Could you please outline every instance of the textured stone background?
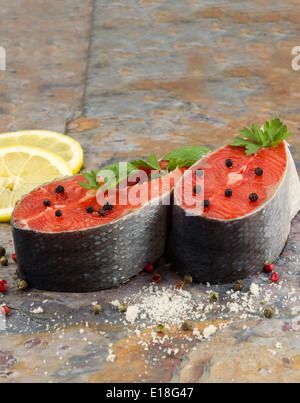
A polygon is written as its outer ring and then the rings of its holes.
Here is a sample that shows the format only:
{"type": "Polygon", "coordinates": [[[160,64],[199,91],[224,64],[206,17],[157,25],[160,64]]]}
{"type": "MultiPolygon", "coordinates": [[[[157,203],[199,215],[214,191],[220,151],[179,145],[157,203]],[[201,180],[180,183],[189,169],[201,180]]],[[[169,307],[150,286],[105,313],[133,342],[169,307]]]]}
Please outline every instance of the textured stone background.
{"type": "MultiPolygon", "coordinates": [[[[87,169],[97,168],[107,162],[148,156],[150,151],[160,156],[177,146],[201,144],[216,147],[223,145],[243,126],[264,121],[279,116],[294,134],[290,141],[297,164],[300,169],[299,122],[299,89],[300,72],[294,72],[291,67],[293,47],[299,45],[300,19],[298,1],[258,0],[250,2],[221,0],[216,3],[210,0],[67,0],[63,2],[35,0],[1,0],[0,45],[5,47],[7,54],[7,71],[0,71],[0,131],[43,128],[68,133],[81,143],[85,152],[85,165],[87,169]]],[[[207,341],[199,342],[192,337],[183,339],[182,332],[174,331],[172,344],[179,348],[176,356],[167,356],[155,343],[146,351],[141,347],[132,327],[124,326],[119,314],[108,303],[118,297],[127,298],[149,282],[149,277],[141,275],[118,289],[83,295],[45,293],[34,290],[23,293],[17,291],[16,265],[10,260],[9,268],[1,269],[1,277],[8,279],[9,290],[0,300],[13,308],[4,330],[0,331],[0,382],[288,382],[300,382],[300,347],[298,326],[292,311],[299,306],[299,270],[300,218],[294,220],[290,241],[277,265],[282,279],[280,286],[270,288],[266,275],[247,280],[245,294],[253,281],[263,289],[272,290],[272,300],[279,312],[272,321],[265,320],[260,312],[242,320],[240,313],[229,317],[231,324],[207,341]],[[95,318],[91,313],[92,301],[99,301],[103,307],[103,314],[95,318]],[[114,362],[106,362],[110,347],[117,357],[114,362]],[[43,305],[44,313],[33,315],[32,310],[43,305]],[[292,288],[294,295],[287,298],[292,288]],[[283,349],[274,347],[279,342],[283,349]]],[[[10,255],[14,251],[9,224],[0,226],[0,239],[10,255]]],[[[161,261],[157,268],[163,276],[161,287],[174,284],[178,278],[161,261]]],[[[207,322],[196,324],[201,329],[220,320],[222,301],[219,307],[207,314],[207,322]]],[[[206,286],[192,285],[189,291],[196,297],[205,296],[206,286]]],[[[217,289],[223,297],[231,286],[226,285],[217,289]]],[[[151,340],[150,330],[145,330],[142,337],[151,340]]]]}

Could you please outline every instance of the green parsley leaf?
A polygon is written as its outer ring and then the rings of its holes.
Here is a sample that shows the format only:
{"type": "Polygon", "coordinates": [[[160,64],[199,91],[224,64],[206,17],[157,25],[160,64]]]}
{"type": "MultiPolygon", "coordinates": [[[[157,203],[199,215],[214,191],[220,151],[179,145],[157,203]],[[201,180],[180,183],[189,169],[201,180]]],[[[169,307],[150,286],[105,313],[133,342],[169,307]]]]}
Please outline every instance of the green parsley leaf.
{"type": "Polygon", "coordinates": [[[84,188],[89,190],[94,189],[98,189],[102,186],[104,190],[111,189],[117,187],[119,183],[126,179],[130,176],[139,171],[136,167],[130,163],[122,162],[124,163],[117,163],[106,166],[97,171],[91,171],[91,173],[83,172],[82,174],[89,183],[81,182],[77,183],[84,188]],[[104,177],[104,185],[100,184],[97,177],[104,177]]]}
{"type": "Polygon", "coordinates": [[[169,165],[166,166],[167,171],[171,172],[175,170],[176,170],[179,165],[179,160],[177,159],[171,158],[169,161],[169,165]]]}
{"type": "Polygon", "coordinates": [[[163,159],[165,161],[177,160],[178,166],[183,168],[184,167],[188,167],[193,165],[198,161],[211,150],[209,148],[200,146],[185,146],[178,149],[177,149],[166,155],[163,159]]]}
{"type": "Polygon", "coordinates": [[[154,170],[161,172],[163,171],[155,154],[152,154],[146,161],[140,160],[136,160],[131,162],[131,164],[135,166],[137,168],[144,168],[154,170]]]}
{"type": "MultiPolygon", "coordinates": [[[[91,190],[95,188],[89,184],[88,184],[84,182],[79,182],[81,181],[77,182],[80,186],[86,189],[91,190]]],[[[99,186],[100,188],[100,185],[99,186]]]]}
{"type": "Polygon", "coordinates": [[[278,117],[270,122],[265,122],[263,131],[256,125],[250,125],[250,130],[246,127],[238,133],[243,137],[235,137],[230,145],[238,147],[246,147],[246,154],[249,155],[256,154],[261,148],[276,147],[293,133],[288,132],[286,125],[285,127],[278,117]]]}
{"type": "Polygon", "coordinates": [[[78,184],[84,188],[89,190],[93,189],[97,189],[101,186],[98,181],[97,176],[97,172],[95,171],[91,171],[91,173],[83,172],[82,173],[83,177],[88,181],[88,183],[82,182],[78,182],[78,184]]]}
{"type": "Polygon", "coordinates": [[[91,173],[83,172],[82,174],[84,177],[89,183],[92,188],[98,188],[99,186],[99,184],[97,178],[97,172],[95,171],[91,171],[91,173]]]}
{"type": "Polygon", "coordinates": [[[151,182],[153,180],[157,179],[162,178],[169,173],[166,171],[161,172],[155,171],[151,173],[149,177],[149,182],[151,182]]]}

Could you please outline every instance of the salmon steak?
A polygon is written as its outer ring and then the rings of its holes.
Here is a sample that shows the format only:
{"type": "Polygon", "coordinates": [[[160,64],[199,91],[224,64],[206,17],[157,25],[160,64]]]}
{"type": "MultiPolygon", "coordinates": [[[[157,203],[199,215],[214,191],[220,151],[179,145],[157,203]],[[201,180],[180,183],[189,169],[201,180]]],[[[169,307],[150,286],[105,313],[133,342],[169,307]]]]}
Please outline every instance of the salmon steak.
{"type": "Polygon", "coordinates": [[[275,147],[261,148],[254,154],[246,155],[244,147],[226,146],[203,158],[187,171],[178,182],[174,191],[174,204],[172,212],[172,225],[170,238],[168,244],[168,256],[175,271],[182,275],[191,275],[196,281],[215,284],[232,282],[260,273],[266,264],[274,262],[280,255],[287,241],[291,228],[291,222],[300,209],[300,184],[295,164],[287,143],[283,141],[275,147]]]}
{"type": "Polygon", "coordinates": [[[86,189],[78,184],[87,182],[82,175],[62,179],[40,187],[25,196],[14,210],[11,221],[20,278],[26,280],[31,287],[49,291],[72,292],[90,292],[115,287],[136,275],[149,263],[155,262],[164,254],[167,240],[167,230],[170,223],[171,203],[170,199],[173,187],[183,174],[184,169],[177,169],[165,176],[150,181],[147,170],[137,172],[146,174],[144,181],[137,180],[137,175],[132,175],[125,183],[120,183],[112,195],[86,189]]]}

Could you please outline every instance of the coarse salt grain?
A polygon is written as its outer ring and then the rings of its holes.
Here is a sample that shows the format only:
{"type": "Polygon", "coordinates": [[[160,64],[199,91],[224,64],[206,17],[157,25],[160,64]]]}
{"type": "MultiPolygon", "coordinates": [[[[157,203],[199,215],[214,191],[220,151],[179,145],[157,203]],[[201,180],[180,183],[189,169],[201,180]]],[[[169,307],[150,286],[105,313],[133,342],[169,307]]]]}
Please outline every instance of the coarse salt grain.
{"type": "Polygon", "coordinates": [[[119,300],[117,299],[113,301],[112,300],[111,305],[117,308],[119,308],[120,304],[121,305],[119,300]]]}
{"type": "Polygon", "coordinates": [[[203,333],[203,337],[206,339],[208,339],[213,335],[216,333],[217,329],[215,326],[211,325],[205,329],[203,333]]]}
{"type": "Polygon", "coordinates": [[[259,295],[259,286],[257,284],[253,283],[252,282],[250,289],[250,293],[256,297],[259,295]]]}
{"type": "Polygon", "coordinates": [[[110,348],[109,350],[108,355],[106,359],[107,362],[114,362],[116,357],[116,356],[110,348]]]}
{"type": "Polygon", "coordinates": [[[30,311],[32,314],[39,314],[44,312],[43,308],[39,307],[38,308],[30,311]]]}

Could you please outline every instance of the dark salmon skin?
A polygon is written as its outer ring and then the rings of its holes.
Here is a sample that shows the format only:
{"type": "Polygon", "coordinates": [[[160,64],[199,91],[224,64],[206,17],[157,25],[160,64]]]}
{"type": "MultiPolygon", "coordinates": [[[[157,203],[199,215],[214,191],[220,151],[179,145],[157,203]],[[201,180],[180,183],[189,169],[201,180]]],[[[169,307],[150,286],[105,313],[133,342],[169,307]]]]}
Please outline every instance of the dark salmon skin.
{"type": "MultiPolygon", "coordinates": [[[[129,205],[121,206],[117,205],[103,217],[99,216],[98,209],[102,208],[93,193],[82,188],[77,182],[84,179],[78,176],[65,179],[40,187],[24,197],[13,212],[11,223],[18,264],[18,270],[20,278],[28,281],[30,286],[41,290],[67,292],[92,292],[117,286],[138,274],[147,264],[156,262],[165,252],[168,230],[170,222],[171,197],[173,186],[182,174],[183,170],[177,170],[164,178],[153,181],[155,190],[149,202],[147,198],[136,206],[129,205]],[[54,191],[61,184],[65,190],[61,195],[54,191]],[[87,213],[86,207],[94,207],[94,213],[87,213]],[[52,203],[47,208],[42,202],[46,199],[52,203]],[[55,213],[58,209],[64,214],[58,218],[55,213]]],[[[141,189],[149,186],[148,182],[137,186],[141,189]]]]}
{"type": "Polygon", "coordinates": [[[244,148],[226,146],[200,161],[187,172],[177,184],[174,191],[175,206],[173,206],[171,235],[168,244],[168,255],[174,269],[181,275],[191,275],[196,281],[214,284],[232,282],[261,272],[265,264],[273,262],[278,258],[284,247],[290,232],[292,220],[300,209],[300,186],[299,179],[293,159],[286,142],[282,142],[278,147],[261,150],[256,155],[246,156],[244,148]],[[196,183],[196,173],[199,168],[204,172],[204,187],[198,195],[190,194],[179,200],[186,177],[193,187],[196,183]],[[207,202],[202,212],[192,208],[191,200],[198,198],[207,202]],[[231,164],[225,165],[230,158],[231,164]],[[255,171],[259,167],[262,171],[255,171]]]}

